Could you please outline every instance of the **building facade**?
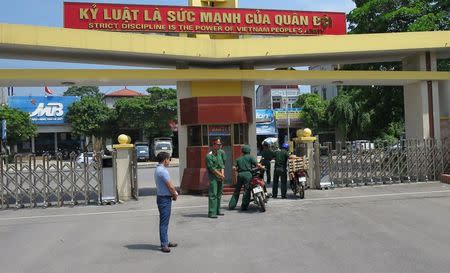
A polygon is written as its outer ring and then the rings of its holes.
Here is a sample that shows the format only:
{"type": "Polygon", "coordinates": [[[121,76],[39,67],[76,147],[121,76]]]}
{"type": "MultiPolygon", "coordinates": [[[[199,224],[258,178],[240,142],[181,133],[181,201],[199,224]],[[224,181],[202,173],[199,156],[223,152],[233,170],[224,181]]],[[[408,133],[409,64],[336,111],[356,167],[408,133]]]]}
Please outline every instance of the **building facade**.
{"type": "Polygon", "coordinates": [[[74,96],[10,96],[8,99],[8,104],[10,108],[14,108],[29,113],[32,123],[37,126],[37,135],[26,141],[19,143],[13,147],[13,152],[24,153],[34,153],[38,155],[45,153],[49,153],[53,154],[59,151],[66,152],[77,150],[82,148],[82,140],[77,136],[72,133],[72,129],[70,125],[65,119],[69,106],[81,98],[74,96]]]}
{"type": "Polygon", "coordinates": [[[141,93],[133,90],[128,89],[125,87],[126,88],[120,90],[108,93],[103,97],[103,100],[109,108],[114,108],[115,103],[119,100],[125,98],[130,98],[143,96],[145,95],[141,93]]]}
{"type": "MultiPolygon", "coordinates": [[[[337,96],[339,88],[337,84],[322,84],[320,85],[312,85],[311,88],[311,93],[317,94],[321,96],[323,100],[330,100],[337,96]]],[[[320,65],[312,66],[308,69],[310,70],[329,71],[334,71],[339,69],[339,65],[331,65],[327,64],[325,65],[320,65]]]]}

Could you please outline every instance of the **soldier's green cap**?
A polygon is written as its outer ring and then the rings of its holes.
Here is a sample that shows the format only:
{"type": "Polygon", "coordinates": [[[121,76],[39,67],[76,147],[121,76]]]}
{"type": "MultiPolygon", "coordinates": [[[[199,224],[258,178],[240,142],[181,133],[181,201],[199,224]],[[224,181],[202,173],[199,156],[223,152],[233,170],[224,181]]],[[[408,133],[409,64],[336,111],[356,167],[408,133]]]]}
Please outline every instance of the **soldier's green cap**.
{"type": "Polygon", "coordinates": [[[242,153],[247,154],[248,154],[252,151],[251,150],[250,146],[246,145],[241,148],[242,153]]]}

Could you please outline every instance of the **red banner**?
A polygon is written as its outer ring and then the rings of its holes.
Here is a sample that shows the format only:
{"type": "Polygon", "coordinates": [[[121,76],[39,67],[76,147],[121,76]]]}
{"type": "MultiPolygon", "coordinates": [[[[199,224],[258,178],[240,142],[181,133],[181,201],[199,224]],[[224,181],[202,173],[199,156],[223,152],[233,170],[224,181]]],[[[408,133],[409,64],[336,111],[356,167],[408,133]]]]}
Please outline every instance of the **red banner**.
{"type": "Polygon", "coordinates": [[[223,34],[283,35],[315,35],[328,34],[337,35],[346,34],[346,20],[345,13],[274,10],[195,7],[140,5],[110,4],[103,4],[64,2],[64,27],[68,28],[132,32],[192,33],[223,34]]]}

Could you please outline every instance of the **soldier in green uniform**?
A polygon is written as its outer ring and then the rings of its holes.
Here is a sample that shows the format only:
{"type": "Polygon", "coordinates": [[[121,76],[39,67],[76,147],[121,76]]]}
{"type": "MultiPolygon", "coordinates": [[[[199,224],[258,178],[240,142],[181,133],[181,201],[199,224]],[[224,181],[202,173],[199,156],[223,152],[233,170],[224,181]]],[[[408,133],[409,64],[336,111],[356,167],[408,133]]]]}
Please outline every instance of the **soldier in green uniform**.
{"type": "Polygon", "coordinates": [[[274,152],[271,150],[270,149],[268,144],[264,142],[263,146],[263,150],[261,154],[262,158],[261,158],[260,162],[265,168],[267,180],[266,178],[266,184],[270,184],[271,182],[271,161],[274,157],[274,152]]]}
{"type": "Polygon", "coordinates": [[[237,179],[237,183],[232,197],[229,203],[229,209],[231,210],[235,208],[238,202],[239,197],[242,186],[244,186],[244,193],[242,202],[241,206],[241,210],[245,210],[248,208],[250,201],[250,189],[249,184],[252,178],[251,170],[256,167],[262,167],[257,161],[255,157],[250,155],[251,149],[248,145],[244,145],[241,150],[243,155],[237,159],[234,164],[233,169],[238,172],[237,179]]]}
{"type": "Polygon", "coordinates": [[[206,157],[206,165],[208,172],[208,176],[210,183],[209,187],[208,210],[208,217],[213,218],[217,218],[218,215],[224,215],[220,211],[220,204],[222,193],[222,183],[224,179],[224,165],[223,156],[219,152],[221,145],[220,139],[213,140],[213,146],[212,151],[209,152],[206,157]]]}
{"type": "Polygon", "coordinates": [[[278,190],[278,185],[279,179],[281,176],[281,196],[284,200],[286,198],[287,190],[287,163],[289,156],[290,156],[288,151],[289,147],[289,144],[285,143],[284,143],[281,150],[275,152],[275,161],[274,178],[272,192],[272,198],[277,198],[278,190]]]}

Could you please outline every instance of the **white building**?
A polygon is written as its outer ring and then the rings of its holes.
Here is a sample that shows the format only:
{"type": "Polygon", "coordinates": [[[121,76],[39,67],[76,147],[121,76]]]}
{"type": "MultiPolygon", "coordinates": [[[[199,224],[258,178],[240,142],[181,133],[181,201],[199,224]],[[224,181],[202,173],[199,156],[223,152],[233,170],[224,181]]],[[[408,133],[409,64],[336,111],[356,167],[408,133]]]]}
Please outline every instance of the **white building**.
{"type": "MultiPolygon", "coordinates": [[[[311,88],[311,93],[314,93],[319,95],[325,100],[330,100],[337,96],[338,94],[339,87],[335,84],[331,84],[327,85],[312,85],[311,88]]],[[[340,69],[338,65],[318,65],[316,66],[312,66],[311,65],[310,70],[324,70],[329,71],[336,70],[340,69]]]]}
{"type": "Polygon", "coordinates": [[[286,106],[289,108],[293,108],[292,106],[297,100],[300,94],[300,90],[298,85],[262,85],[257,88],[256,93],[256,109],[277,109],[286,107],[283,102],[283,98],[287,100],[288,105],[286,106]]]}

